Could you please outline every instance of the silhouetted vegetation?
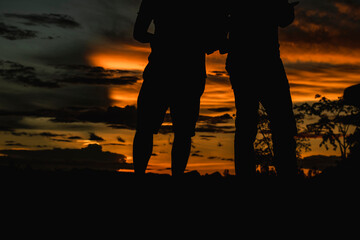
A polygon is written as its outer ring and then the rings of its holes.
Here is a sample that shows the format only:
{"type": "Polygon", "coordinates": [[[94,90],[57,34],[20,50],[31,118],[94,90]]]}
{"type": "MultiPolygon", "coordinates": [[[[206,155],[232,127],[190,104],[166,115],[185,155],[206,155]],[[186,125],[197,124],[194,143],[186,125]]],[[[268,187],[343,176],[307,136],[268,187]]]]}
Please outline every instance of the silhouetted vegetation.
{"type": "MultiPolygon", "coordinates": [[[[345,90],[345,96],[335,100],[331,100],[317,94],[318,101],[313,103],[305,103],[294,106],[296,123],[297,123],[298,132],[296,139],[297,148],[296,149],[299,168],[303,168],[308,169],[308,176],[310,177],[338,166],[342,166],[351,159],[360,161],[360,112],[358,106],[360,106],[356,99],[359,93],[355,91],[350,95],[345,90]],[[321,139],[320,146],[328,150],[331,148],[335,151],[338,151],[340,156],[334,156],[316,155],[303,158],[302,154],[311,150],[310,138],[317,138],[321,139]]],[[[254,144],[257,157],[258,170],[265,174],[276,175],[272,166],[274,166],[274,152],[269,119],[263,106],[260,105],[259,112],[258,135],[254,144]]]]}
{"type": "Polygon", "coordinates": [[[317,137],[318,136],[322,138],[322,142],[320,143],[320,147],[324,147],[328,150],[331,145],[335,151],[339,148],[342,159],[346,159],[348,157],[349,151],[353,144],[352,137],[355,131],[355,126],[354,124],[359,116],[359,110],[354,106],[345,104],[343,99],[341,97],[337,100],[330,100],[325,97],[317,96],[321,97],[319,101],[312,104],[306,103],[294,107],[297,111],[315,119],[313,123],[307,124],[305,133],[317,137]]]}
{"type": "MultiPolygon", "coordinates": [[[[254,144],[257,157],[257,164],[261,165],[263,170],[274,164],[274,153],[270,123],[269,117],[266,112],[263,106],[260,104],[259,112],[258,135],[256,140],[254,144]]],[[[305,133],[307,132],[305,127],[303,127],[304,122],[305,114],[300,112],[295,113],[295,118],[298,130],[298,134],[296,137],[296,154],[298,159],[302,158],[302,153],[305,152],[311,151],[311,147],[310,140],[305,133]]]]}

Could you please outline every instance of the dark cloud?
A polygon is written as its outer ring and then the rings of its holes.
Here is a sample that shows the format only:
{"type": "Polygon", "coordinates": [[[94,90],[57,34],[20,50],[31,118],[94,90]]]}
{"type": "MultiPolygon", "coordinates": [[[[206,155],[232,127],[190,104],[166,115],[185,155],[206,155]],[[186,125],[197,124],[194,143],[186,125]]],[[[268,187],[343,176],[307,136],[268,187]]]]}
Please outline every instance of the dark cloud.
{"type": "Polygon", "coordinates": [[[201,153],[200,155],[201,151],[198,150],[191,153],[192,158],[193,157],[204,157],[201,153]]]}
{"type": "Polygon", "coordinates": [[[230,161],[234,161],[234,159],[232,158],[225,158],[217,156],[209,156],[208,159],[211,160],[215,160],[230,161]]]}
{"type": "Polygon", "coordinates": [[[43,133],[34,134],[30,134],[30,136],[35,136],[50,137],[60,137],[58,136],[62,137],[66,135],[62,134],[56,134],[49,132],[41,132],[43,133]]]}
{"type": "MultiPolygon", "coordinates": [[[[350,85],[358,83],[359,79],[352,77],[360,74],[360,64],[337,64],[321,62],[294,62],[292,63],[286,63],[286,71],[290,78],[297,77],[298,79],[311,80],[306,83],[303,82],[299,84],[313,85],[320,84],[323,89],[332,85],[336,85],[342,87],[345,85],[350,85]]],[[[298,84],[300,83],[290,82],[293,84],[298,84]]]]}
{"type": "Polygon", "coordinates": [[[359,79],[353,77],[360,74],[360,64],[336,64],[321,62],[296,62],[294,63],[287,63],[286,66],[287,72],[290,78],[295,77],[301,80],[294,81],[290,81],[290,84],[293,94],[302,95],[307,95],[308,93],[331,94],[338,94],[340,97],[344,89],[345,84],[349,86],[359,83],[359,79]]]}
{"type": "Polygon", "coordinates": [[[102,137],[98,136],[94,133],[89,133],[90,135],[89,140],[96,141],[105,141],[102,137]]]}
{"type": "MultiPolygon", "coordinates": [[[[61,123],[77,123],[75,122],[84,123],[88,122],[91,123],[103,123],[113,128],[120,128],[135,129],[136,125],[136,106],[127,106],[123,108],[119,107],[113,107],[103,108],[71,107],[59,109],[43,109],[31,111],[0,111],[0,130],[5,131],[10,131],[13,135],[20,136],[32,136],[55,137],[66,137],[66,135],[57,135],[49,133],[39,133],[17,132],[13,129],[22,128],[28,128],[30,127],[22,124],[22,119],[25,117],[46,118],[50,118],[52,122],[61,123]]],[[[66,138],[70,141],[74,139],[66,138]]],[[[94,136],[93,140],[97,140],[94,136]]]]}
{"type": "Polygon", "coordinates": [[[0,161],[2,165],[12,162],[16,162],[17,166],[30,166],[35,169],[64,169],[62,168],[70,169],[74,168],[99,169],[113,170],[115,171],[119,169],[131,169],[133,168],[132,164],[126,163],[126,155],[103,151],[101,145],[89,145],[85,148],[79,149],[61,149],[57,148],[49,150],[0,150],[0,152],[6,156],[4,157],[0,157],[2,161],[0,161]]]}
{"type": "Polygon", "coordinates": [[[207,110],[214,112],[227,112],[232,111],[233,108],[223,107],[219,108],[210,108],[207,110]]]}
{"type": "Polygon", "coordinates": [[[200,115],[199,118],[199,122],[203,122],[211,124],[225,123],[232,119],[234,119],[228,114],[224,114],[220,116],[211,117],[211,116],[200,115]]]}
{"type": "Polygon", "coordinates": [[[21,65],[23,64],[7,61],[0,60],[0,67],[3,67],[0,71],[0,78],[9,81],[15,82],[26,86],[46,88],[59,88],[61,83],[64,84],[78,84],[101,85],[130,85],[135,83],[139,80],[141,75],[140,72],[124,70],[108,70],[101,67],[94,67],[83,65],[59,65],[54,67],[53,72],[50,71],[44,74],[43,78],[48,79],[46,80],[40,79],[37,74],[37,70],[33,67],[21,65]],[[56,80],[52,79],[56,78],[56,80]]]}
{"type": "Polygon", "coordinates": [[[57,88],[59,87],[58,83],[49,81],[44,81],[38,78],[37,75],[36,71],[34,67],[25,66],[21,64],[9,61],[4,61],[0,60],[0,67],[1,65],[0,74],[0,78],[1,78],[8,81],[16,82],[23,85],[28,86],[36,87],[51,88],[57,88]]]}
{"type": "Polygon", "coordinates": [[[230,76],[229,75],[227,71],[210,71],[208,74],[208,76],[212,76],[223,77],[225,76],[226,77],[230,76]]]}
{"type": "Polygon", "coordinates": [[[334,48],[342,47],[351,48],[360,48],[360,33],[358,30],[360,27],[360,1],[345,1],[341,0],[317,1],[317,2],[305,0],[297,7],[296,14],[296,20],[292,25],[281,32],[281,40],[285,42],[290,42],[298,44],[312,44],[323,45],[325,48],[330,46],[334,48]]]}
{"type": "Polygon", "coordinates": [[[82,137],[78,136],[71,136],[67,138],[70,140],[77,140],[84,139],[82,137]]]}
{"type": "Polygon", "coordinates": [[[313,89],[315,89],[319,90],[323,88],[322,87],[311,84],[297,83],[290,83],[290,87],[293,89],[294,88],[302,88],[300,89],[306,88],[308,92],[311,89],[315,90],[313,89]]]}
{"type": "Polygon", "coordinates": [[[138,77],[132,76],[127,76],[129,77],[109,78],[96,78],[88,77],[90,78],[84,77],[79,77],[67,78],[59,80],[59,81],[64,83],[81,84],[86,84],[105,85],[125,85],[132,84],[136,83],[139,79],[138,77]]]}
{"type": "Polygon", "coordinates": [[[116,128],[124,127],[134,129],[136,125],[136,106],[127,106],[123,108],[119,107],[110,107],[106,109],[102,108],[68,108],[56,110],[42,110],[32,114],[39,116],[46,116],[52,118],[52,121],[57,122],[67,122],[65,123],[74,122],[85,122],[100,123],[104,123],[116,128]]]}
{"type": "Polygon", "coordinates": [[[14,141],[6,141],[5,144],[5,146],[14,147],[26,147],[26,145],[19,143],[18,143],[14,141]]]}
{"type": "Polygon", "coordinates": [[[77,84],[86,84],[109,85],[130,85],[135,83],[139,80],[141,75],[140,72],[135,71],[112,69],[105,69],[101,67],[93,67],[85,65],[56,65],[56,69],[61,71],[57,72],[60,77],[57,82],[77,84]]]}
{"type": "Polygon", "coordinates": [[[0,22],[0,36],[6,39],[11,40],[19,40],[36,38],[37,36],[37,31],[21,29],[15,26],[5,24],[5,23],[0,22]]]}
{"type": "Polygon", "coordinates": [[[80,24],[74,20],[71,16],[64,14],[56,14],[52,13],[48,14],[25,14],[9,13],[5,13],[4,16],[8,18],[13,18],[25,20],[23,24],[32,26],[37,25],[44,26],[48,27],[53,25],[58,27],[65,28],[76,28],[80,27],[80,24]]]}
{"type": "Polygon", "coordinates": [[[203,124],[196,128],[196,132],[203,133],[234,133],[235,131],[233,126],[218,126],[214,124],[207,124],[203,125],[203,124]]]}
{"type": "Polygon", "coordinates": [[[30,132],[26,132],[24,131],[20,132],[13,130],[9,129],[8,131],[11,135],[19,137],[21,136],[32,137],[36,137],[38,136],[48,138],[53,141],[64,142],[72,142],[72,140],[78,139],[82,139],[81,137],[77,137],[69,136],[65,134],[60,134],[49,132],[40,132],[36,133],[30,132]]]}

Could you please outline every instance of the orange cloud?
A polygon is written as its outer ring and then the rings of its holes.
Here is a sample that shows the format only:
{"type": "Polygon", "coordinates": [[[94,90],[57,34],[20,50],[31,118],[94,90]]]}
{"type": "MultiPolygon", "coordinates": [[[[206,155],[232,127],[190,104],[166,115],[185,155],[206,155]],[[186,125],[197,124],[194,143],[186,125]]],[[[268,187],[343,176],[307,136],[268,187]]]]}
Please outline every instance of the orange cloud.
{"type": "MultiPolygon", "coordinates": [[[[320,94],[331,99],[336,99],[341,96],[345,88],[360,82],[360,71],[356,71],[360,65],[360,49],[352,49],[345,47],[324,46],[320,44],[316,44],[312,43],[281,41],[281,54],[291,87],[291,91],[294,102],[303,101],[313,101],[316,94],[320,94]]],[[[94,46],[92,51],[88,55],[88,60],[91,65],[96,66],[113,69],[143,70],[147,63],[147,58],[150,52],[149,45],[123,45],[119,46],[114,44],[107,46],[94,46]]],[[[226,74],[225,67],[226,55],[221,55],[217,52],[207,57],[207,64],[208,78],[206,88],[202,100],[202,109],[221,107],[232,107],[234,104],[233,94],[226,74]]],[[[142,82],[139,82],[133,86],[116,86],[109,89],[109,97],[115,105],[119,106],[134,105],[142,82]]]]}
{"type": "Polygon", "coordinates": [[[87,55],[87,59],[90,65],[95,66],[100,66],[105,68],[116,69],[141,70],[146,66],[147,62],[147,57],[150,52],[149,46],[145,45],[143,46],[123,45],[110,44],[107,46],[94,46],[90,53],[87,55]]]}

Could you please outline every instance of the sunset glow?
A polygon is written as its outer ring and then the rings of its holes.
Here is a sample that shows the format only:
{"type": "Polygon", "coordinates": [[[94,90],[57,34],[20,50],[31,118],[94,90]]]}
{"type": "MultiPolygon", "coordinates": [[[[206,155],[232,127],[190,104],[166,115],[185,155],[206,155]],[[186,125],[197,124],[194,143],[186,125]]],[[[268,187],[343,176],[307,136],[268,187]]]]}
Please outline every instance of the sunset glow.
{"type": "MultiPolygon", "coordinates": [[[[333,53],[302,51],[300,47],[294,47],[290,49],[288,46],[282,47],[282,56],[291,86],[292,95],[294,102],[313,101],[316,94],[322,95],[332,99],[336,99],[341,96],[343,89],[360,82],[360,71],[355,71],[346,65],[354,65],[360,63],[360,53],[353,53],[348,55],[342,52],[337,53],[333,53]]],[[[221,104],[226,105],[233,102],[233,98],[230,84],[225,69],[225,63],[226,55],[221,55],[217,53],[207,57],[207,62],[208,82],[202,103],[209,107],[219,107],[221,104]],[[222,71],[223,74],[213,75],[213,71],[222,71]]],[[[104,53],[93,53],[88,56],[89,63],[93,66],[100,66],[109,69],[136,70],[142,71],[147,64],[147,60],[146,56],[139,57],[138,53],[128,55],[104,53]]],[[[140,84],[135,86],[118,88],[117,87],[110,89],[110,98],[116,101],[121,101],[123,106],[129,100],[132,104],[136,99],[140,84]]],[[[143,48],[140,52],[143,53],[143,48]]]]}
{"type": "Polygon", "coordinates": [[[93,53],[88,56],[88,60],[91,66],[99,66],[110,69],[119,69],[134,70],[142,69],[145,67],[146,63],[146,59],[139,59],[133,56],[129,55],[116,54],[102,53],[93,53]]]}
{"type": "MultiPolygon", "coordinates": [[[[53,167],[51,160],[59,152],[66,155],[74,150],[75,154],[106,155],[115,154],[118,160],[132,164],[133,142],[136,126],[137,100],[143,81],[142,75],[151,51],[150,44],[136,41],[132,35],[141,0],[122,0],[112,1],[98,0],[76,1],[11,0],[1,0],[0,7],[0,157],[5,159],[10,149],[16,157],[24,150],[45,154],[41,162],[53,167]]],[[[295,104],[312,103],[319,100],[318,95],[334,100],[342,97],[345,88],[360,83],[360,0],[343,1],[301,0],[295,9],[296,20],[288,27],[279,29],[280,52],[290,85],[292,99],[295,104]]],[[[203,174],[228,170],[234,174],[234,136],[236,111],[234,97],[225,64],[227,56],[216,52],[206,56],[207,77],[205,91],[201,99],[200,116],[192,146],[187,171],[196,170],[203,174]]],[[[162,132],[154,136],[154,150],[149,165],[148,172],[171,173],[171,152],[174,135],[170,127],[171,123],[168,117],[162,132]]],[[[311,137],[311,151],[302,153],[302,157],[340,155],[340,149],[320,147],[322,139],[311,137]]],[[[172,74],[190,73],[186,60],[179,66],[174,66],[172,74]]],[[[252,56],[255,71],[264,71],[261,56],[252,56]]],[[[112,170],[119,170],[116,160],[110,163],[112,170]]],[[[169,54],[178,55],[175,43],[169,54]]],[[[25,166],[34,159],[24,156],[25,166]]],[[[94,163],[102,165],[104,159],[94,159],[94,163]]],[[[149,32],[154,32],[154,24],[150,24],[149,32]]],[[[244,39],[250,33],[244,31],[244,39]]],[[[253,81],[239,78],[239,81],[253,81]]],[[[239,63],[239,71],[244,67],[239,63]]],[[[132,171],[125,167],[123,171],[132,171]]],[[[182,34],[187,29],[180,29],[182,34]]]]}

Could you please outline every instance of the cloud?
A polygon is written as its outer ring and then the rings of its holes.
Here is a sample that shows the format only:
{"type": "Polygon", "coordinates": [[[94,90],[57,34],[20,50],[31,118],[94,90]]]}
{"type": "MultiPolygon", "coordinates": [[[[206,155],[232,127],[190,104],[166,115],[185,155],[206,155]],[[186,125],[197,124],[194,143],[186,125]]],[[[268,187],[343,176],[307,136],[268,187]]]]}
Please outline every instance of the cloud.
{"type": "Polygon", "coordinates": [[[59,70],[56,75],[59,75],[58,82],[74,84],[85,84],[108,85],[131,85],[135,83],[141,79],[141,75],[139,71],[135,71],[115,69],[105,69],[102,67],[95,67],[84,65],[55,65],[56,70],[59,70]]]}
{"type": "Polygon", "coordinates": [[[14,141],[5,141],[5,146],[14,147],[26,147],[26,145],[19,143],[18,143],[14,141]]]}
{"type": "Polygon", "coordinates": [[[5,24],[5,23],[0,22],[0,36],[6,39],[11,40],[19,40],[35,38],[37,37],[37,31],[21,29],[15,26],[5,24]]]}
{"type": "Polygon", "coordinates": [[[222,115],[213,117],[209,116],[200,115],[199,118],[199,122],[203,122],[211,124],[225,123],[233,119],[229,114],[224,114],[222,115]]]}
{"type": "Polygon", "coordinates": [[[63,122],[67,123],[74,122],[82,122],[103,123],[107,124],[112,127],[117,128],[127,128],[134,129],[136,126],[136,106],[127,106],[123,108],[119,107],[110,107],[106,109],[102,108],[68,108],[56,110],[45,110],[32,113],[38,116],[48,117],[52,118],[52,122],[63,122]]]}
{"type": "Polygon", "coordinates": [[[208,110],[212,112],[229,112],[233,110],[233,108],[223,107],[219,107],[221,108],[209,108],[208,110]]]}
{"type": "Polygon", "coordinates": [[[94,133],[89,133],[90,135],[89,140],[96,141],[105,141],[102,137],[98,136],[94,133]]]}
{"type": "Polygon", "coordinates": [[[298,97],[305,96],[315,96],[315,94],[320,94],[328,97],[329,95],[333,98],[340,97],[345,88],[359,82],[360,69],[360,65],[350,63],[338,64],[327,62],[313,62],[309,61],[307,62],[292,62],[286,63],[286,70],[290,83],[292,94],[298,97]]]}
{"type": "Polygon", "coordinates": [[[77,140],[84,139],[82,137],[78,136],[69,136],[68,139],[71,140],[77,140]]]}
{"type": "Polygon", "coordinates": [[[2,68],[0,71],[0,78],[27,86],[45,88],[59,88],[61,83],[64,84],[78,84],[101,85],[132,85],[142,78],[140,72],[134,71],[111,69],[105,69],[101,67],[94,67],[83,65],[57,65],[52,69],[47,72],[43,71],[43,78],[48,79],[46,80],[40,79],[37,75],[37,70],[33,67],[22,65],[22,64],[9,61],[4,61],[0,60],[0,65],[2,68]],[[59,76],[53,81],[54,75],[59,76]]]}
{"type": "Polygon", "coordinates": [[[1,78],[8,81],[16,82],[22,84],[26,86],[38,87],[47,88],[58,88],[59,86],[56,82],[46,81],[44,81],[38,78],[34,67],[31,67],[25,66],[21,64],[9,61],[4,61],[0,60],[0,64],[1,68],[0,73],[0,78],[1,78]]]}
{"type": "Polygon", "coordinates": [[[306,44],[322,46],[325,51],[329,47],[338,49],[339,47],[352,48],[360,48],[360,33],[358,30],[360,27],[360,1],[350,1],[331,0],[318,2],[312,1],[302,1],[300,5],[296,9],[296,17],[295,21],[291,26],[280,32],[281,34],[281,40],[285,42],[292,42],[296,44],[306,44]]]}
{"type": "Polygon", "coordinates": [[[4,16],[8,18],[14,18],[26,20],[23,24],[31,26],[38,25],[48,27],[52,25],[63,28],[79,28],[81,25],[77,22],[70,16],[65,14],[56,14],[52,13],[48,14],[25,14],[9,13],[5,13],[4,16]]]}
{"type": "Polygon", "coordinates": [[[297,62],[295,63],[287,63],[286,65],[286,69],[291,71],[292,70],[298,71],[301,72],[307,72],[317,74],[328,74],[330,78],[335,73],[341,74],[345,75],[349,73],[360,74],[360,65],[358,64],[349,64],[351,63],[343,64],[338,64],[326,62],[297,62]]]}
{"type": "Polygon", "coordinates": [[[119,169],[131,169],[133,168],[132,164],[126,163],[126,155],[103,151],[100,145],[94,144],[96,145],[88,145],[87,147],[80,149],[61,149],[57,148],[49,150],[0,150],[0,152],[6,156],[4,157],[0,157],[2,161],[0,161],[1,164],[7,164],[10,162],[15,162],[19,166],[30,166],[35,169],[64,169],[81,168],[101,170],[111,170],[115,171],[119,169]]]}
{"type": "Polygon", "coordinates": [[[77,136],[73,136],[65,134],[60,134],[49,132],[40,132],[36,133],[30,132],[24,132],[26,131],[19,132],[13,129],[7,129],[9,130],[2,129],[4,132],[4,130],[10,133],[11,135],[19,137],[21,136],[32,137],[36,137],[40,136],[41,137],[48,138],[52,141],[61,142],[72,142],[75,140],[83,139],[81,137],[77,136]]]}

